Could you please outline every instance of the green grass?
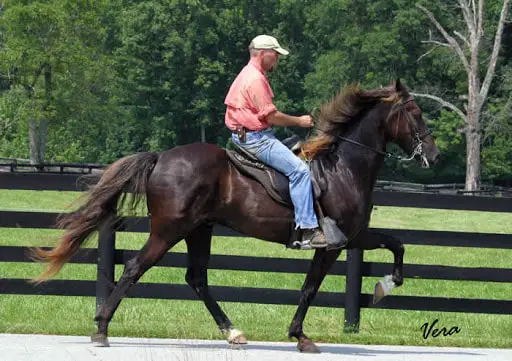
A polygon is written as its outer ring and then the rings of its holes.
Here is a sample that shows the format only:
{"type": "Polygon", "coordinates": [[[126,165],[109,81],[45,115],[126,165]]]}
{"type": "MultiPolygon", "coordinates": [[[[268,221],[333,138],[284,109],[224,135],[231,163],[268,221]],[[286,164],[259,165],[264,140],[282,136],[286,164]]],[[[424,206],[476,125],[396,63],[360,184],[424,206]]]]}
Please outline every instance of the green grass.
{"type": "MultiPolygon", "coordinates": [[[[311,307],[304,326],[305,332],[316,341],[371,344],[397,344],[470,347],[512,347],[512,316],[437,312],[362,309],[360,334],[343,334],[344,310],[311,307]],[[453,336],[422,339],[421,324],[439,319],[439,328],[457,326],[463,331],[453,336]]],[[[128,336],[219,339],[223,337],[202,303],[198,301],[124,299],[110,326],[110,336],[128,336]]],[[[94,297],[71,297],[0,295],[0,332],[66,334],[86,335],[94,332],[95,326],[92,320],[95,310],[94,297]]],[[[443,230],[512,234],[512,213],[450,211],[408,208],[376,207],[372,216],[371,227],[443,230]]],[[[286,340],[287,329],[297,306],[242,304],[223,302],[222,306],[236,327],[244,330],[249,340],[286,340]]],[[[512,250],[406,245],[405,263],[446,265],[466,267],[487,267],[512,268],[512,250]]],[[[404,285],[393,291],[393,295],[411,295],[445,297],[482,298],[510,300],[512,295],[512,283],[472,282],[411,279],[406,279],[404,285]]],[[[300,289],[305,275],[233,271],[209,270],[209,283],[215,285],[293,289],[300,289]]],[[[0,209],[59,212],[65,210],[78,194],[70,192],[12,191],[0,190],[0,209]]],[[[312,258],[312,252],[285,250],[282,246],[247,238],[215,237],[212,254],[221,254],[294,258],[312,258]]],[[[53,230],[5,229],[0,229],[0,245],[30,246],[35,245],[53,245],[61,231],[53,230]]],[[[36,263],[0,263],[0,278],[27,278],[35,276],[43,268],[36,263]]],[[[141,282],[164,282],[184,284],[185,269],[155,267],[143,276],[141,282]]],[[[94,265],[68,264],[56,278],[94,280],[97,272],[94,265]]],[[[116,241],[118,248],[139,249],[145,241],[147,234],[119,233],[116,241]]],[[[344,276],[327,276],[320,291],[343,292],[345,283],[344,276]]],[[[392,267],[392,253],[384,250],[365,252],[365,260],[389,263],[390,272],[392,267]]],[[[372,293],[377,278],[370,277],[363,280],[363,292],[372,293]]],[[[172,252],[185,252],[185,244],[179,243],[172,252]]],[[[116,266],[116,278],[122,271],[122,266],[116,266]]],[[[96,242],[93,238],[87,246],[94,247],[96,242]]]]}

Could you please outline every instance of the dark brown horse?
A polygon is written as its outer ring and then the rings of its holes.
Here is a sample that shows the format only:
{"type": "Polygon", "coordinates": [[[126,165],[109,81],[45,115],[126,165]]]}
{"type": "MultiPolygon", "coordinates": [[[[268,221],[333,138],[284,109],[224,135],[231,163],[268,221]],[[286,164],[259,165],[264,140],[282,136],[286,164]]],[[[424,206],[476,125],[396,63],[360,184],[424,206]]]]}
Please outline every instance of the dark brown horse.
{"type": "MultiPolygon", "coordinates": [[[[110,296],[95,317],[98,324],[97,332],[92,338],[93,342],[106,346],[108,325],[121,301],[131,286],[171,248],[184,238],[188,248],[188,268],[185,279],[205,305],[230,343],[245,343],[246,339],[241,331],[236,330],[209,291],[207,280],[207,271],[214,223],[222,224],[249,236],[277,243],[288,244],[293,223],[293,209],[275,202],[258,182],[241,174],[228,158],[225,150],[209,144],[197,143],[178,147],[161,153],[140,153],[123,158],[108,166],[97,184],[87,194],[86,202],[76,211],[62,216],[58,225],[66,230],[58,245],[51,251],[37,250],[38,259],[48,262],[47,270],[36,280],[43,281],[56,274],[89,236],[106,222],[114,221],[117,210],[125,200],[123,191],[129,187],[135,192],[132,201],[139,201],[145,194],[150,218],[150,234],[147,242],[134,258],[127,262],[123,273],[110,296]]],[[[415,102],[404,87],[397,81],[388,87],[367,91],[355,86],[348,87],[321,108],[316,127],[317,135],[302,144],[302,153],[313,161],[324,189],[320,201],[325,214],[338,222],[345,234],[352,236],[348,248],[374,249],[387,248],[394,253],[393,283],[398,286],[403,283],[402,271],[404,248],[398,239],[368,230],[371,207],[371,197],[377,174],[383,163],[387,142],[395,142],[406,152],[412,154],[426,165],[436,162],[439,152],[415,102]]],[[[289,336],[297,338],[299,350],[306,352],[318,352],[317,346],[303,333],[302,325],[307,311],[328,271],[342,251],[320,249],[316,250],[302,290],[298,308],[289,329],[289,336]]]]}

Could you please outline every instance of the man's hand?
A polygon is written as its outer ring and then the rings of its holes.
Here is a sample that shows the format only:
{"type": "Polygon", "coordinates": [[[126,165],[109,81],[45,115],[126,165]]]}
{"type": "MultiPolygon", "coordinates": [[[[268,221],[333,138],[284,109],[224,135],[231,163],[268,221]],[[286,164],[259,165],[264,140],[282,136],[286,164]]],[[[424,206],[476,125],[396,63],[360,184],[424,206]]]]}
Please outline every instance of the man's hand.
{"type": "Polygon", "coordinates": [[[300,120],[299,125],[300,127],[309,128],[314,126],[313,120],[311,116],[309,115],[302,115],[304,116],[300,116],[299,119],[300,120]]]}

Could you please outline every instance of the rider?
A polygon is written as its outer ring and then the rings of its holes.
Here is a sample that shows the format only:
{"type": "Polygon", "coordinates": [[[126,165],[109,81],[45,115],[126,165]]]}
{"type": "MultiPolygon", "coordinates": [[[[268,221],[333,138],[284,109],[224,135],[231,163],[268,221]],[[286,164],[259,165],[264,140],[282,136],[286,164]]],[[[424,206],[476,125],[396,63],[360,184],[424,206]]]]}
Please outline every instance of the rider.
{"type": "Polygon", "coordinates": [[[225,119],[226,126],[232,131],[232,139],[235,144],[243,148],[263,162],[281,172],[289,178],[290,193],[295,212],[295,224],[303,230],[302,243],[301,248],[307,249],[309,245],[314,248],[322,248],[327,246],[327,240],[319,225],[313,206],[313,198],[310,172],[305,163],[275,137],[272,126],[298,126],[308,128],[313,126],[313,121],[311,115],[293,116],[278,111],[272,100],[273,94],[265,72],[275,70],[280,55],[284,56],[289,54],[288,50],[283,49],[274,37],[267,35],[258,35],[249,44],[250,60],[238,75],[231,86],[225,100],[227,108],[225,119]]]}

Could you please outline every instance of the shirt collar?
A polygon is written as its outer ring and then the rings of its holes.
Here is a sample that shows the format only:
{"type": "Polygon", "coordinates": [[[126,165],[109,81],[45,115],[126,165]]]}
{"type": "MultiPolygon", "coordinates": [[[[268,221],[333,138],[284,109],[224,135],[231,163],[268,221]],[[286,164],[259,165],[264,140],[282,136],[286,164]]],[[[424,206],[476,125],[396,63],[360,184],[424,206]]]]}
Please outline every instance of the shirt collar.
{"type": "Polygon", "coordinates": [[[257,69],[257,70],[263,74],[265,74],[265,73],[260,64],[255,59],[251,58],[249,62],[249,65],[251,65],[257,69]]]}

